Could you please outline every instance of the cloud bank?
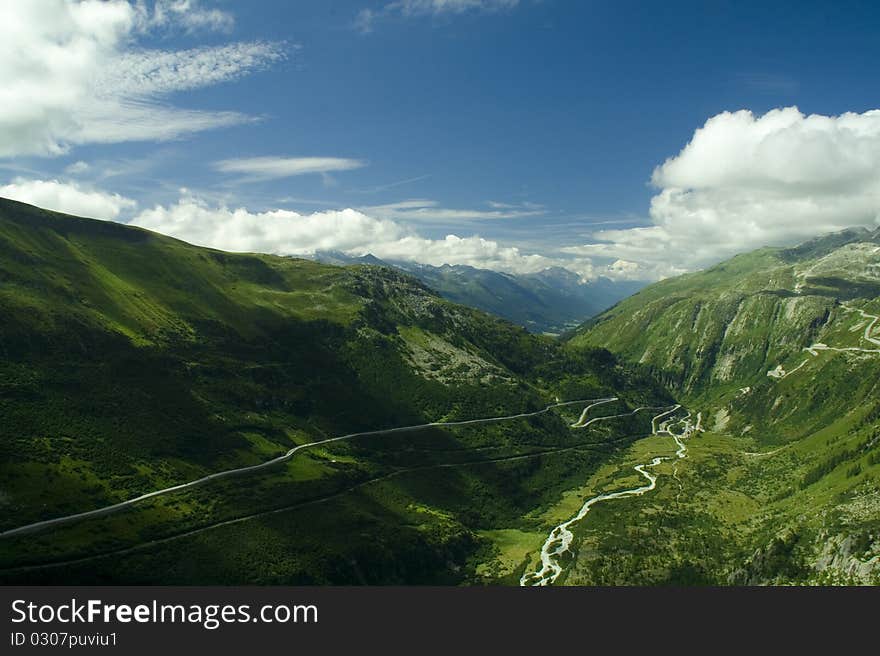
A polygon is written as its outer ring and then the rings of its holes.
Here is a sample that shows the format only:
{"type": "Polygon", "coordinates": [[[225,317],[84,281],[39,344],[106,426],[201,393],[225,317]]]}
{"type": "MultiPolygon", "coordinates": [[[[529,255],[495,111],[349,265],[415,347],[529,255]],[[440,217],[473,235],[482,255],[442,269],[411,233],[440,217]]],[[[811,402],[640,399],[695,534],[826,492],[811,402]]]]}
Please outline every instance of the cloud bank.
{"type": "Polygon", "coordinates": [[[575,255],[619,259],[639,263],[645,277],[657,278],[710,265],[735,254],[768,245],[789,246],[817,235],[855,226],[880,226],[880,110],[831,116],[805,115],[793,106],[756,116],[749,111],[725,112],[709,119],[679,154],[655,169],[651,182],[660,190],[651,200],[650,215],[654,226],[624,230],[605,230],[592,234],[597,243],[564,249],[575,255]]]}
{"type": "Polygon", "coordinates": [[[267,43],[234,43],[223,46],[171,51],[141,49],[136,41],[150,31],[179,27],[184,30],[230,28],[232,18],[222,11],[206,9],[196,0],[161,0],[148,7],[145,3],[120,0],[1,0],[0,5],[0,158],[27,155],[50,156],[62,154],[77,144],[173,139],[196,132],[246,122],[253,119],[237,112],[205,111],[179,108],[163,102],[169,94],[229,81],[267,66],[285,56],[280,45],[267,43]]]}
{"type": "Polygon", "coordinates": [[[113,220],[119,218],[122,211],[134,208],[137,204],[132,200],[119,195],[96,190],[85,189],[74,183],[66,183],[55,180],[27,180],[19,178],[9,184],[0,187],[0,196],[34,205],[43,208],[90,218],[113,220]]]}
{"type": "Polygon", "coordinates": [[[523,254],[518,248],[505,246],[478,236],[461,237],[451,234],[442,239],[428,239],[392,220],[373,217],[353,209],[327,211],[305,214],[283,209],[252,213],[246,209],[210,205],[197,197],[182,197],[175,205],[159,206],[141,212],[130,222],[135,225],[179,238],[195,244],[238,252],[259,252],[286,255],[293,254],[310,255],[320,251],[338,250],[353,255],[371,254],[384,259],[412,261],[439,266],[443,264],[462,264],[514,273],[536,272],[558,263],[546,256],[523,254]]]}
{"type": "MultiPolygon", "coordinates": [[[[414,262],[436,266],[460,264],[514,274],[534,273],[553,267],[563,267],[578,274],[585,282],[602,276],[617,280],[638,280],[644,272],[637,264],[620,259],[598,266],[592,258],[568,254],[528,253],[515,246],[502,244],[475,234],[464,236],[450,233],[439,239],[426,238],[402,221],[355,209],[328,210],[305,214],[287,209],[273,209],[258,213],[242,207],[233,208],[221,202],[207,200],[182,188],[178,202],[139,210],[137,201],[73,182],[18,178],[0,189],[0,196],[75,215],[116,221],[145,228],[195,244],[235,252],[256,252],[283,255],[312,255],[320,251],[339,251],[355,256],[371,254],[386,260],[414,262]]],[[[522,205],[494,203],[517,211],[522,205]]],[[[425,201],[409,201],[416,209],[425,206],[425,201]]],[[[79,170],[84,163],[79,162],[71,167],[79,170]]]]}

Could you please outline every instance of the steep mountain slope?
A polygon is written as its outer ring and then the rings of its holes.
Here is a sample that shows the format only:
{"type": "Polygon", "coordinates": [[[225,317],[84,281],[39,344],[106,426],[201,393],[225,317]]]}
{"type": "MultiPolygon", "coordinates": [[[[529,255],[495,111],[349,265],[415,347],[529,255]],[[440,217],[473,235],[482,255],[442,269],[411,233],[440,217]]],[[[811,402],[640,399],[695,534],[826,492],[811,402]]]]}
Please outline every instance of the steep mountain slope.
{"type": "Polygon", "coordinates": [[[318,261],[334,264],[367,264],[393,267],[410,273],[451,301],[478,308],[509,320],[535,333],[558,334],[577,327],[581,323],[643,287],[645,283],[628,281],[614,281],[601,277],[585,283],[573,272],[560,268],[551,268],[537,273],[515,275],[461,265],[445,265],[438,267],[402,261],[385,262],[373,256],[353,257],[337,252],[323,252],[315,255],[318,261]]]}
{"type": "Polygon", "coordinates": [[[573,405],[539,413],[558,396],[566,400],[620,396],[606,413],[620,413],[639,404],[670,403],[669,396],[638,371],[596,348],[567,353],[555,343],[478,311],[448,303],[409,275],[378,267],[336,267],[289,258],[219,252],[122,225],[58,214],[0,199],[0,531],[102,507],[220,471],[264,462],[300,445],[355,432],[436,422],[535,413],[501,422],[398,432],[320,445],[257,475],[235,476],[147,500],[121,512],[0,539],[0,580],[7,582],[272,583],[379,583],[517,581],[522,562],[507,559],[508,549],[539,548],[544,525],[527,516],[555,502],[609,458],[650,429],[642,414],[613,419],[588,431],[570,429],[582,408],[573,405]]]}
{"type": "MultiPolygon", "coordinates": [[[[880,319],[880,231],[851,230],[814,240],[793,249],[765,249],[736,257],[711,269],[654,284],[591,321],[571,338],[569,348],[605,347],[631,362],[649,366],[690,410],[702,412],[708,432],[693,441],[692,457],[678,468],[684,486],[665,509],[665,519],[690,528],[681,533],[714,545],[705,551],[724,555],[708,560],[683,542],[664,558],[686,562],[717,583],[720,572],[733,582],[808,582],[825,581],[878,582],[880,573],[880,319]]],[[[637,504],[632,504],[631,521],[638,521],[637,504]]],[[[602,521],[594,517],[594,528],[599,531],[602,521]]],[[[584,580],[593,581],[597,567],[584,580]]]]}

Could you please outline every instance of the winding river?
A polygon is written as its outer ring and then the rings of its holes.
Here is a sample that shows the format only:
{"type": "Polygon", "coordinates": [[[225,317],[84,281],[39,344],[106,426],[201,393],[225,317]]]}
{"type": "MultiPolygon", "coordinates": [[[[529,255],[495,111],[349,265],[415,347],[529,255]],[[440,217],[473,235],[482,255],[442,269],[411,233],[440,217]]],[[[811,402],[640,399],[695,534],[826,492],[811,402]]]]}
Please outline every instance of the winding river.
{"type": "MultiPolygon", "coordinates": [[[[587,500],[576,515],[555,527],[549,534],[541,549],[540,568],[537,572],[526,572],[520,580],[520,586],[548,586],[554,583],[563,571],[560,559],[564,553],[569,552],[574,536],[570,528],[584,518],[596,503],[644,494],[656,488],[657,476],[648,470],[671,458],[667,456],[653,458],[650,462],[636,465],[633,469],[647,480],[647,484],[641,486],[614,492],[600,494],[587,500]]],[[[690,413],[675,422],[672,417],[682,406],[676,405],[652,418],[652,435],[666,434],[672,437],[678,448],[675,454],[676,459],[686,458],[687,448],[683,440],[699,429],[700,416],[695,427],[690,420],[690,413]],[[684,427],[680,433],[673,433],[672,426],[676,424],[680,424],[684,427]]],[[[592,422],[583,423],[588,407],[572,427],[583,427],[592,422]]],[[[597,418],[591,421],[598,421],[624,415],[597,418]]],[[[650,408],[636,408],[631,414],[650,408]]]]}

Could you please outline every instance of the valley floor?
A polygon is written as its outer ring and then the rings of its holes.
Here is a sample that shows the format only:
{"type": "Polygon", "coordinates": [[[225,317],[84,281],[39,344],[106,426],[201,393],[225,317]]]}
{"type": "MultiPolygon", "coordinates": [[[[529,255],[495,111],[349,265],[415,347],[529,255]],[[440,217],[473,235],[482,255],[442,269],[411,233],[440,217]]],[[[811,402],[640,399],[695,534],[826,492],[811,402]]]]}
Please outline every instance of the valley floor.
{"type": "MultiPolygon", "coordinates": [[[[880,493],[869,472],[845,500],[832,484],[793,489],[791,473],[804,470],[824,433],[777,448],[760,450],[753,436],[735,436],[702,427],[702,412],[695,415],[675,405],[653,416],[650,436],[638,440],[597,468],[582,486],[567,490],[555,502],[526,514],[516,526],[481,530],[477,535],[492,547],[475,561],[474,582],[531,585],[628,585],[770,583],[878,583],[878,555],[869,533],[880,513],[880,493]],[[837,494],[839,512],[834,518],[823,512],[811,517],[803,508],[827,506],[826,496],[837,494]],[[780,533],[779,526],[793,527],[780,533]]],[[[92,567],[108,558],[152,561],[151,553],[157,549],[165,553],[178,542],[188,543],[209,531],[223,541],[222,530],[258,519],[336,500],[400,475],[414,475],[441,467],[468,467],[465,462],[392,473],[292,508],[269,509],[96,555],[57,561],[48,569],[57,571],[70,567],[92,567]]],[[[548,407],[573,410],[567,413],[573,432],[648,409],[590,417],[595,408],[616,402],[614,398],[559,404],[548,407]]],[[[6,574],[47,573],[42,565],[6,569],[6,574]]],[[[859,440],[856,434],[837,447],[859,440]]],[[[506,455],[501,461],[530,456],[506,455]]]]}
{"type": "Polygon", "coordinates": [[[567,491],[557,504],[530,517],[535,530],[498,532],[499,555],[481,568],[485,576],[510,582],[519,575],[522,584],[608,585],[827,584],[880,584],[878,545],[872,544],[870,528],[880,516],[880,490],[868,479],[840,507],[851,530],[847,531],[825,512],[811,515],[802,509],[819,505],[821,493],[805,497],[789,490],[790,472],[803,464],[808,445],[756,454],[753,439],[710,432],[698,432],[687,437],[687,458],[676,457],[679,442],[657,434],[636,442],[624,455],[601,467],[583,487],[567,491]],[[563,544],[559,529],[564,525],[573,534],[563,544]],[[792,530],[779,532],[774,529],[791,519],[792,530]],[[654,463],[646,486],[644,464],[654,463]],[[549,536],[537,527],[558,525],[549,536]]]}
{"type": "MultiPolygon", "coordinates": [[[[243,489],[250,489],[255,502],[266,493],[254,493],[256,485],[283,485],[289,475],[299,479],[308,472],[309,460],[297,461],[290,459],[304,447],[293,448],[283,456],[262,465],[227,472],[148,493],[127,502],[82,513],[46,520],[6,531],[2,536],[5,557],[11,566],[1,569],[0,576],[50,581],[68,568],[78,568],[88,577],[127,563],[151,563],[158,552],[160,558],[167,558],[179,544],[191,545],[193,540],[224,541],[223,532],[262,520],[289,515],[308,509],[340,503],[402,479],[421,478],[427,482],[445,470],[452,473],[474,467],[481,468],[562,457],[594,458],[628,436],[614,433],[651,408],[641,408],[621,413],[619,399],[611,397],[589,401],[557,402],[535,412],[473,420],[434,423],[348,435],[309,444],[321,460],[332,458],[326,449],[358,437],[375,439],[393,435],[397,441],[386,448],[416,440],[422,429],[469,429],[504,422],[531,420],[553,411],[562,412],[571,426],[571,434],[575,441],[563,446],[522,445],[518,448],[503,443],[468,449],[454,449],[444,456],[458,460],[401,468],[377,475],[318,497],[279,507],[267,499],[268,508],[223,519],[224,497],[239,498],[243,489]],[[610,404],[606,414],[589,418],[591,410],[610,404]],[[176,531],[168,513],[181,515],[176,531]],[[595,433],[601,421],[608,430],[595,433]],[[204,519],[214,514],[219,519],[206,523],[204,519]],[[152,539],[136,538],[151,534],[158,534],[152,539]]],[[[517,531],[487,530],[478,532],[487,543],[504,543],[517,531]]],[[[427,505],[420,509],[409,507],[410,512],[433,514],[435,520],[445,521],[442,512],[427,505]]],[[[343,454],[332,456],[333,462],[351,460],[343,454]]]]}

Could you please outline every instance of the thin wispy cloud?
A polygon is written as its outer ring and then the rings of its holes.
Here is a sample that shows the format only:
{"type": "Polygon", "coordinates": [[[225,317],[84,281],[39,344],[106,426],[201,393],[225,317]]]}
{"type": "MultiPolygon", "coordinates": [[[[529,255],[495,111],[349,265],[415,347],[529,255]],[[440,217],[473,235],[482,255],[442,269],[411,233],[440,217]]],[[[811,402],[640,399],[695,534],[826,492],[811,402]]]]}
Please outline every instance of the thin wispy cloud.
{"type": "Polygon", "coordinates": [[[355,193],[368,194],[378,193],[402,186],[431,178],[431,174],[426,174],[419,176],[405,179],[382,185],[380,185],[364,189],[359,189],[351,190],[355,193]]]}
{"type": "Polygon", "coordinates": [[[357,169],[367,166],[364,161],[356,159],[333,157],[281,157],[264,156],[248,158],[237,158],[222,160],[214,163],[212,168],[223,173],[242,174],[242,181],[258,181],[280,179],[311,174],[326,174],[357,169]]]}
{"type": "Polygon", "coordinates": [[[542,205],[537,203],[529,202],[516,203],[493,201],[487,201],[487,205],[493,209],[510,210],[542,210],[546,208],[542,205]]]}
{"type": "Polygon", "coordinates": [[[65,169],[65,173],[72,175],[76,175],[86,173],[91,170],[91,165],[84,161],[80,160],[68,165],[65,169]]]}
{"type": "Polygon", "coordinates": [[[545,213],[543,209],[529,209],[520,207],[500,209],[487,209],[449,208],[442,207],[437,201],[422,199],[412,199],[393,203],[365,207],[361,210],[376,216],[391,219],[401,219],[413,221],[450,222],[448,223],[486,220],[510,219],[541,215],[545,213]]]}
{"type": "Polygon", "coordinates": [[[286,196],[274,199],[274,204],[279,205],[293,206],[300,205],[306,205],[319,207],[336,208],[338,209],[342,204],[334,200],[326,200],[293,196],[286,196]]]}
{"type": "Polygon", "coordinates": [[[378,9],[364,9],[359,12],[354,22],[354,28],[363,33],[369,33],[373,31],[377,22],[394,17],[410,18],[414,17],[464,14],[468,12],[478,12],[491,13],[514,8],[519,4],[519,0],[398,0],[388,3],[378,9]]]}
{"type": "Polygon", "coordinates": [[[135,5],[143,25],[148,28],[166,28],[170,29],[179,28],[190,33],[206,30],[213,31],[228,32],[232,30],[235,24],[234,16],[229,12],[216,8],[207,7],[199,0],[156,0],[151,10],[142,3],[135,5]]]}
{"type": "Polygon", "coordinates": [[[634,217],[634,218],[602,220],[587,219],[576,223],[572,223],[568,225],[590,226],[609,225],[629,225],[645,223],[649,219],[634,217]]]}
{"type": "Polygon", "coordinates": [[[78,2],[71,0],[0,2],[0,157],[61,155],[80,144],[173,140],[198,132],[257,120],[238,111],[211,111],[176,107],[167,101],[172,94],[227,82],[269,67],[287,56],[290,49],[281,43],[246,42],[184,50],[154,50],[141,48],[138,41],[151,30],[178,24],[186,31],[202,24],[207,29],[219,28],[228,23],[223,14],[203,8],[199,2],[180,0],[154,3],[151,11],[145,4],[114,0],[103,2],[78,2]]]}
{"type": "Polygon", "coordinates": [[[736,76],[736,81],[749,89],[768,94],[778,94],[789,95],[797,93],[801,87],[798,80],[790,76],[770,73],[743,73],[736,76]]]}

